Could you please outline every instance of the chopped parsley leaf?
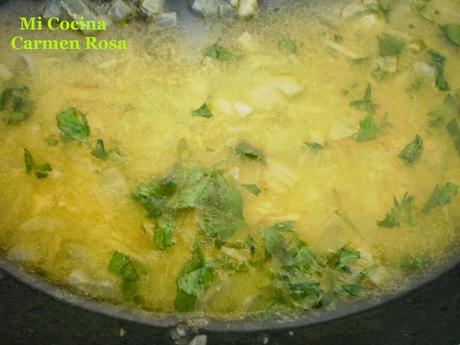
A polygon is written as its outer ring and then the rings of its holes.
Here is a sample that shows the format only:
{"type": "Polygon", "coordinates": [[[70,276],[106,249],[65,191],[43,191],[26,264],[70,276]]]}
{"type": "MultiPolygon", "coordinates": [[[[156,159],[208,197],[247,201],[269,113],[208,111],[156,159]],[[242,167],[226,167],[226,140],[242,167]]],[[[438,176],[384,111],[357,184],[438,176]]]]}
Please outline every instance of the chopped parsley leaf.
{"type": "Polygon", "coordinates": [[[393,35],[386,33],[384,33],[378,36],[379,54],[382,57],[391,56],[395,56],[400,55],[402,51],[406,45],[405,41],[393,35]]]}
{"type": "Polygon", "coordinates": [[[204,56],[210,57],[222,62],[227,62],[235,59],[236,57],[234,53],[228,49],[216,43],[205,48],[203,51],[204,56]]]}
{"type": "Polygon", "coordinates": [[[109,272],[119,276],[124,280],[132,281],[136,281],[140,279],[136,269],[133,264],[131,259],[127,256],[117,251],[115,251],[112,257],[108,267],[109,272]]]}
{"type": "Polygon", "coordinates": [[[319,143],[313,142],[305,142],[304,145],[309,150],[317,152],[323,150],[325,147],[326,146],[319,143]]]}
{"type": "Polygon", "coordinates": [[[350,265],[361,258],[360,252],[355,250],[349,249],[345,247],[340,249],[340,251],[336,254],[335,261],[335,267],[340,270],[344,272],[351,273],[350,265]]]}
{"type": "Polygon", "coordinates": [[[141,298],[138,293],[138,282],[140,279],[140,277],[135,266],[131,258],[122,253],[115,251],[109,263],[108,267],[108,271],[118,276],[122,279],[122,293],[124,298],[131,301],[138,302],[141,298]]]}
{"type": "Polygon", "coordinates": [[[359,132],[355,134],[355,138],[357,142],[361,143],[373,140],[377,137],[380,131],[379,125],[375,122],[375,119],[373,115],[368,115],[367,117],[360,121],[360,128],[359,132]]]}
{"type": "Polygon", "coordinates": [[[447,183],[444,185],[436,185],[436,186],[432,194],[426,203],[423,212],[428,213],[434,209],[445,205],[451,202],[452,198],[456,196],[459,190],[459,186],[455,184],[451,183],[447,183]]]}
{"type": "Polygon", "coordinates": [[[109,155],[105,149],[104,141],[102,139],[98,139],[96,142],[96,146],[95,147],[92,151],[91,154],[95,157],[103,161],[106,161],[109,157],[109,155]]]}
{"type": "Polygon", "coordinates": [[[243,184],[241,186],[251,193],[256,196],[260,194],[261,192],[260,188],[255,184],[243,184]]]}
{"type": "Polygon", "coordinates": [[[34,165],[33,159],[31,154],[30,153],[27,149],[24,149],[24,158],[26,169],[27,174],[29,174],[32,172],[34,165]]]}
{"type": "Polygon", "coordinates": [[[362,281],[367,277],[368,273],[368,269],[366,269],[362,271],[353,279],[352,283],[344,284],[341,287],[346,293],[353,297],[356,297],[361,293],[362,289],[362,281]]]}
{"type": "Polygon", "coordinates": [[[456,113],[460,114],[460,90],[455,95],[449,94],[446,96],[441,106],[439,106],[428,113],[428,122],[431,127],[437,127],[443,124],[447,117],[452,116],[456,113]]]}
{"type": "Polygon", "coordinates": [[[27,174],[31,174],[33,171],[37,178],[42,179],[48,177],[49,172],[51,172],[52,168],[50,164],[48,163],[39,164],[35,163],[35,162],[29,150],[25,149],[24,150],[24,160],[27,174]]]}
{"type": "Polygon", "coordinates": [[[370,115],[374,115],[376,111],[375,106],[375,105],[372,100],[372,85],[369,83],[367,86],[365,93],[362,100],[358,100],[350,102],[350,106],[357,109],[361,111],[367,112],[370,115]]]}
{"type": "Polygon", "coordinates": [[[183,180],[177,182],[180,189],[176,191],[166,203],[166,207],[173,210],[192,209],[202,205],[208,194],[211,182],[210,176],[201,172],[202,171],[196,172],[201,175],[196,176],[194,170],[191,170],[185,175],[183,180]]]}
{"type": "Polygon", "coordinates": [[[57,137],[53,135],[49,135],[44,139],[46,143],[47,144],[52,147],[57,146],[59,142],[57,137]]]}
{"type": "Polygon", "coordinates": [[[418,90],[422,87],[425,81],[424,78],[418,78],[414,80],[413,80],[409,86],[405,89],[408,92],[410,92],[418,90]]]}
{"type": "Polygon", "coordinates": [[[265,229],[264,236],[265,249],[267,257],[270,258],[273,256],[282,256],[285,254],[286,246],[286,240],[283,235],[285,233],[294,233],[294,227],[292,223],[288,222],[280,223],[265,229]]]}
{"type": "Polygon", "coordinates": [[[460,47],[460,25],[454,24],[449,24],[441,26],[442,30],[449,41],[459,47],[460,47]]]}
{"type": "Polygon", "coordinates": [[[169,247],[173,246],[175,243],[173,236],[173,230],[175,226],[175,221],[173,216],[169,215],[164,215],[159,218],[154,231],[154,242],[158,249],[162,251],[169,247]]]}
{"type": "Polygon", "coordinates": [[[207,104],[208,103],[203,103],[200,107],[195,110],[192,111],[192,116],[199,117],[209,118],[213,117],[213,114],[209,108],[207,104]]]}
{"type": "Polygon", "coordinates": [[[265,229],[264,233],[264,237],[266,257],[272,265],[273,283],[281,301],[285,304],[296,308],[309,309],[322,305],[326,302],[326,296],[327,294],[321,285],[318,275],[321,268],[324,264],[308,245],[298,238],[291,223],[281,223],[265,229]]]}
{"type": "Polygon", "coordinates": [[[407,271],[412,272],[420,272],[422,271],[429,266],[430,262],[430,261],[427,256],[422,255],[418,255],[416,256],[410,257],[406,259],[401,262],[400,266],[407,271]]]}
{"type": "Polygon", "coordinates": [[[398,201],[394,196],[394,206],[387,214],[384,220],[377,222],[378,226],[386,228],[391,228],[400,227],[402,221],[411,226],[415,225],[413,220],[412,211],[412,205],[414,198],[408,193],[406,193],[401,201],[398,201]]]}
{"type": "Polygon", "coordinates": [[[264,162],[265,162],[265,157],[263,152],[259,149],[253,146],[249,143],[245,141],[243,141],[237,145],[235,149],[235,153],[240,156],[243,157],[253,160],[264,162]]]}
{"type": "Polygon", "coordinates": [[[424,148],[423,139],[418,135],[416,135],[415,139],[410,143],[400,152],[399,156],[405,163],[409,165],[413,165],[421,156],[424,150],[424,148]]]}
{"type": "Polygon", "coordinates": [[[166,178],[156,179],[140,184],[137,190],[136,198],[143,206],[150,217],[157,219],[158,223],[154,233],[154,242],[161,251],[174,244],[173,233],[177,218],[181,215],[180,210],[198,211],[198,224],[206,236],[215,240],[217,244],[222,244],[229,240],[236,230],[246,227],[243,212],[243,201],[240,191],[218,171],[206,170],[195,164],[179,164],[166,178]]]}
{"type": "Polygon", "coordinates": [[[25,87],[12,87],[4,89],[0,96],[0,114],[3,113],[2,119],[5,123],[10,124],[15,124],[23,121],[27,119],[32,115],[33,111],[33,104],[30,99],[30,92],[29,88],[24,86],[25,87]]]}
{"type": "Polygon", "coordinates": [[[85,114],[82,113],[74,107],[70,107],[57,115],[57,123],[59,128],[61,132],[61,136],[65,139],[70,139],[87,145],[90,133],[90,128],[85,114]]]}
{"type": "Polygon", "coordinates": [[[220,172],[215,172],[211,181],[209,191],[204,204],[202,214],[198,224],[207,236],[215,239],[219,244],[224,243],[229,240],[236,230],[246,227],[243,212],[243,200],[241,194],[237,188],[226,179],[220,172]]]}
{"type": "Polygon", "coordinates": [[[339,44],[343,42],[344,41],[343,36],[342,36],[338,34],[334,34],[334,42],[339,43],[339,44]]]}
{"type": "Polygon", "coordinates": [[[192,310],[198,299],[198,297],[202,295],[210,285],[214,276],[213,269],[209,263],[205,261],[200,251],[195,249],[193,255],[190,261],[186,263],[179,275],[176,282],[177,286],[177,292],[175,300],[175,309],[180,312],[187,312],[192,310]]]}
{"type": "Polygon", "coordinates": [[[436,78],[436,85],[439,90],[444,91],[449,91],[450,89],[449,85],[445,77],[444,71],[446,58],[442,55],[439,53],[432,50],[429,51],[433,62],[433,66],[435,67],[437,73],[436,78]]]}
{"type": "Polygon", "coordinates": [[[391,0],[379,0],[377,6],[377,10],[384,18],[386,23],[390,23],[390,15],[392,10],[393,2],[395,1],[391,0]]]}
{"type": "Polygon", "coordinates": [[[460,155],[460,128],[456,119],[454,119],[448,124],[447,129],[449,134],[454,141],[454,144],[455,148],[460,155]]]}

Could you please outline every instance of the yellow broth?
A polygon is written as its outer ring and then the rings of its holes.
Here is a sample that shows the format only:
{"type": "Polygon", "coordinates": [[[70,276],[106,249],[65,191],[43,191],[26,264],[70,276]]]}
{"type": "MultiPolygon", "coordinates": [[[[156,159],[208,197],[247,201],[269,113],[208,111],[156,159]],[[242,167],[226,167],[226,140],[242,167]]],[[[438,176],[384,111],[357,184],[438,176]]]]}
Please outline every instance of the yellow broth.
{"type": "MultiPolygon", "coordinates": [[[[270,15],[264,13],[250,21],[215,24],[219,29],[202,40],[184,39],[180,30],[160,32],[137,23],[99,35],[113,35],[127,39],[128,49],[120,52],[14,51],[2,43],[0,63],[16,74],[13,80],[0,84],[3,90],[13,83],[28,85],[35,107],[32,117],[17,124],[0,123],[0,246],[8,257],[58,283],[92,296],[163,313],[174,313],[178,276],[192,255],[192,246],[200,235],[199,210],[183,211],[173,231],[175,244],[161,251],[154,243],[153,233],[156,223],[134,196],[139,183],[166,176],[177,160],[177,146],[184,138],[189,148],[186,158],[208,168],[218,167],[243,196],[245,221],[258,246],[259,261],[241,272],[215,268],[212,282],[198,297],[192,311],[224,318],[234,318],[272,308],[268,291],[276,290],[271,264],[264,262],[263,229],[285,221],[294,222],[297,235],[324,259],[345,247],[360,251],[360,259],[354,264],[350,278],[365,268],[372,268],[363,282],[364,290],[356,297],[343,293],[332,302],[333,306],[344,300],[404,287],[410,273],[406,264],[420,259],[422,272],[444,259],[459,239],[460,197],[452,194],[449,202],[426,212],[422,211],[436,186],[460,185],[460,156],[445,126],[453,119],[460,121],[458,107],[437,127],[430,126],[427,114],[442,105],[445,97],[460,88],[460,48],[448,41],[437,24],[460,23],[460,3],[453,1],[431,1],[440,11],[435,23],[420,15],[408,1],[393,7],[388,24],[380,11],[369,11],[349,16],[343,5],[324,5],[313,10],[284,11],[270,15]],[[61,138],[55,115],[72,106],[86,114],[91,129],[90,146],[61,138]],[[142,299],[128,302],[123,296],[120,277],[107,269],[115,250],[131,258],[139,272],[138,292],[142,299]],[[379,63],[394,64],[389,75],[379,80],[372,74],[379,62],[378,36],[386,32],[406,42],[401,54],[379,63]],[[369,83],[372,88],[372,100],[376,109],[373,118],[379,129],[375,139],[363,142],[357,140],[360,124],[369,114],[349,104],[362,99],[369,83]],[[377,225],[406,193],[411,195],[413,224],[401,220],[399,226],[387,228],[377,225]],[[452,91],[442,91],[437,87],[430,48],[446,56],[445,75],[452,91]],[[37,163],[49,163],[53,170],[42,180],[26,172],[22,150],[28,149],[37,163]],[[424,152],[410,167],[398,155],[418,134],[423,140],[424,152]],[[243,140],[264,152],[265,163],[235,155],[235,148],[243,140]],[[228,62],[203,56],[203,50],[216,41],[235,55],[228,62]],[[103,161],[90,154],[98,138],[103,138],[110,159],[103,161]],[[210,118],[193,116],[191,112],[206,103],[213,114],[210,118]],[[255,184],[262,191],[256,196],[240,186],[255,184]],[[316,150],[305,143],[324,146],[316,150]]],[[[210,263],[223,252],[233,254],[231,246],[218,247],[210,240],[201,248],[210,263]]],[[[2,32],[14,34],[16,29],[2,20],[2,32]]],[[[51,38],[72,34],[46,33],[51,38]]],[[[240,240],[238,231],[231,240],[240,240]]]]}

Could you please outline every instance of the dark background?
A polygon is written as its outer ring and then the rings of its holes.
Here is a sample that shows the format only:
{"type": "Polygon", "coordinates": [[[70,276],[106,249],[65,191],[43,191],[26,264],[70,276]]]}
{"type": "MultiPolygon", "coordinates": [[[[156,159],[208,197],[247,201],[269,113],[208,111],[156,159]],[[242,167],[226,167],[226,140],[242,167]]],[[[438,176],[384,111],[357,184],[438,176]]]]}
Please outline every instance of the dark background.
{"type": "MultiPolygon", "coordinates": [[[[285,331],[244,334],[240,333],[224,334],[208,334],[207,345],[228,345],[232,344],[251,345],[291,345],[343,345],[403,345],[407,344],[422,345],[460,345],[460,264],[443,276],[412,293],[372,310],[340,320],[289,332],[285,331]]],[[[126,345],[189,344],[188,338],[174,342],[169,329],[157,329],[92,313],[58,301],[19,282],[7,274],[0,272],[0,345],[14,345],[18,344],[31,345],[100,345],[122,344],[126,345]]]]}
{"type": "MultiPolygon", "coordinates": [[[[340,320],[303,329],[295,329],[290,332],[285,331],[245,334],[238,333],[208,334],[207,345],[244,344],[253,345],[260,344],[283,345],[287,344],[318,345],[340,344],[353,345],[369,344],[374,345],[410,344],[423,345],[460,345],[460,265],[459,265],[436,280],[427,284],[410,294],[392,301],[375,309],[340,320]]],[[[0,345],[32,344],[45,345],[102,344],[106,345],[117,344],[149,345],[177,343],[183,345],[190,343],[186,338],[175,342],[171,337],[171,331],[167,329],[157,329],[92,313],[58,301],[17,281],[6,273],[0,273],[0,345]]]]}

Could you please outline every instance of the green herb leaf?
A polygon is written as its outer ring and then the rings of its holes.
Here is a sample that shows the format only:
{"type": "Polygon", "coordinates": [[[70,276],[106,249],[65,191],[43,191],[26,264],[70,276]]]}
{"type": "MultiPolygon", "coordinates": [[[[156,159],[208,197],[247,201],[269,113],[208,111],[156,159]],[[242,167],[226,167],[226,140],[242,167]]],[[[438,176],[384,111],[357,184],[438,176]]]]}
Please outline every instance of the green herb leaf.
{"type": "Polygon", "coordinates": [[[121,268],[120,275],[124,281],[137,281],[140,279],[136,269],[130,259],[125,265],[121,268]]]}
{"type": "Polygon", "coordinates": [[[124,280],[129,281],[136,281],[140,279],[136,269],[130,258],[122,253],[115,251],[109,263],[108,270],[112,273],[119,276],[124,280]]]}
{"type": "Polygon", "coordinates": [[[127,300],[131,300],[135,302],[140,302],[141,298],[138,294],[138,282],[140,278],[138,273],[131,259],[127,256],[117,251],[115,251],[109,263],[108,267],[108,271],[118,276],[122,279],[122,291],[123,297],[127,300]]]}
{"type": "Polygon", "coordinates": [[[139,290],[137,281],[133,281],[123,280],[122,283],[122,294],[125,300],[132,301],[136,303],[140,303],[142,301],[142,297],[139,294],[138,290],[139,290]]]}
{"type": "MultiPolygon", "coordinates": [[[[145,183],[141,183],[138,187],[135,196],[137,200],[141,203],[148,213],[149,216],[153,218],[158,218],[161,214],[170,212],[170,208],[167,205],[168,200],[176,193],[178,187],[175,178],[179,178],[179,175],[174,177],[168,177],[161,179],[154,179],[145,183]]],[[[192,180],[191,183],[197,182],[196,180],[192,180]]]]}
{"type": "Polygon", "coordinates": [[[292,39],[280,39],[278,43],[278,47],[281,52],[292,54],[297,54],[298,50],[297,42],[292,39]]]}
{"type": "Polygon", "coordinates": [[[324,292],[319,281],[301,269],[295,266],[290,267],[286,267],[275,274],[275,281],[274,285],[280,294],[280,298],[287,304],[302,310],[308,310],[316,307],[320,305],[324,292]]]}
{"type": "Polygon", "coordinates": [[[444,72],[446,58],[442,55],[439,53],[432,50],[429,51],[433,62],[433,64],[437,72],[436,81],[436,85],[439,90],[444,91],[449,91],[450,89],[449,85],[445,77],[444,72]]]}
{"type": "Polygon", "coordinates": [[[407,271],[417,273],[422,271],[429,266],[430,262],[430,261],[427,256],[421,255],[417,255],[419,256],[410,257],[404,260],[400,265],[401,267],[407,271]]]}
{"type": "Polygon", "coordinates": [[[231,271],[236,272],[247,272],[249,267],[248,264],[249,258],[246,257],[249,250],[245,249],[226,248],[226,250],[233,250],[239,254],[234,255],[225,254],[221,255],[216,258],[213,263],[213,267],[217,270],[231,271]]]}
{"type": "Polygon", "coordinates": [[[361,284],[357,283],[353,283],[349,284],[346,284],[342,285],[342,288],[345,292],[354,297],[358,296],[361,292],[362,291],[362,287],[361,284]]]}
{"type": "Polygon", "coordinates": [[[264,231],[264,243],[266,258],[269,259],[276,259],[279,264],[286,267],[295,267],[302,270],[317,271],[323,265],[321,261],[309,246],[299,239],[295,231],[293,224],[289,222],[283,222],[267,228],[264,231]]]}
{"type": "Polygon", "coordinates": [[[210,185],[210,178],[207,176],[202,176],[204,177],[197,181],[189,181],[184,183],[181,187],[170,199],[167,204],[168,207],[175,210],[195,208],[203,203],[207,196],[210,185]]]}
{"type": "Polygon", "coordinates": [[[302,243],[300,248],[295,256],[294,260],[294,264],[302,267],[307,268],[310,270],[318,271],[319,273],[321,266],[322,268],[323,264],[317,255],[313,251],[309,246],[305,245],[302,243]]]}
{"type": "Polygon", "coordinates": [[[382,57],[391,56],[395,56],[400,55],[402,51],[406,45],[405,41],[397,37],[387,33],[384,33],[378,36],[379,54],[382,57]]]}
{"type": "Polygon", "coordinates": [[[179,312],[188,312],[192,310],[196,303],[198,299],[199,298],[195,295],[191,295],[179,289],[177,292],[176,297],[174,302],[175,304],[175,309],[179,312]]]}
{"type": "Polygon", "coordinates": [[[240,191],[223,176],[222,173],[217,173],[214,179],[213,184],[213,190],[211,194],[208,199],[208,203],[211,203],[213,206],[242,219],[243,217],[243,200],[240,191]]]}
{"type": "Polygon", "coordinates": [[[205,56],[210,57],[222,62],[227,62],[235,59],[236,57],[234,53],[226,48],[216,43],[209,46],[203,50],[204,57],[205,56]]]}
{"type": "Polygon", "coordinates": [[[264,241],[266,254],[268,258],[275,256],[283,257],[286,253],[287,247],[286,240],[283,234],[288,233],[294,233],[294,225],[290,222],[283,222],[285,223],[280,223],[265,229],[264,234],[264,241]]]}
{"type": "Polygon", "coordinates": [[[204,104],[197,109],[193,111],[192,112],[192,116],[199,117],[209,118],[213,117],[213,114],[206,103],[202,103],[204,104]]]}
{"type": "Polygon", "coordinates": [[[367,86],[363,99],[361,100],[351,101],[350,106],[355,108],[361,111],[367,112],[370,115],[374,115],[376,111],[375,106],[375,105],[372,101],[372,85],[369,83],[367,86]]]}
{"type": "Polygon", "coordinates": [[[399,156],[405,163],[409,165],[413,165],[421,156],[424,150],[424,148],[423,139],[418,135],[416,135],[415,139],[410,143],[400,152],[399,156]]]}
{"type": "Polygon", "coordinates": [[[446,118],[452,116],[456,113],[460,113],[460,90],[454,95],[448,94],[445,98],[442,105],[436,108],[428,113],[429,125],[432,127],[437,127],[443,124],[446,118]]]}
{"type": "Polygon", "coordinates": [[[423,85],[425,81],[425,79],[423,78],[418,78],[414,80],[413,80],[409,86],[405,89],[407,92],[411,92],[419,90],[423,85]]]}
{"type": "Polygon", "coordinates": [[[35,162],[29,150],[25,149],[24,150],[24,160],[27,174],[31,174],[33,171],[37,178],[42,179],[48,177],[49,172],[51,172],[52,168],[50,164],[48,163],[39,164],[35,163],[35,162]]]}
{"type": "Polygon", "coordinates": [[[380,66],[378,66],[378,67],[372,70],[371,74],[374,79],[379,80],[383,80],[389,76],[390,76],[390,72],[389,71],[384,69],[380,66]]]}
{"type": "Polygon", "coordinates": [[[225,179],[221,173],[216,173],[213,177],[208,196],[204,205],[203,212],[198,224],[209,237],[214,238],[220,243],[224,243],[229,240],[235,231],[246,226],[243,214],[243,200],[241,194],[238,189],[225,179]]]}
{"type": "Polygon", "coordinates": [[[412,213],[412,206],[414,199],[415,198],[408,193],[406,193],[403,197],[403,198],[399,203],[395,198],[394,207],[398,210],[400,219],[404,222],[411,226],[414,226],[415,224],[413,220],[412,213]]]}
{"type": "Polygon", "coordinates": [[[116,250],[112,256],[112,257],[108,267],[109,272],[110,272],[117,275],[121,275],[121,271],[124,266],[130,261],[129,257],[117,251],[116,250]]]}
{"type": "Polygon", "coordinates": [[[161,210],[163,206],[165,196],[162,194],[159,183],[155,179],[146,183],[140,184],[137,189],[136,198],[143,206],[148,213],[149,217],[156,218],[161,215],[161,210]]]}
{"type": "Polygon", "coordinates": [[[52,147],[53,147],[57,146],[59,142],[56,136],[52,135],[51,135],[45,138],[46,145],[47,144],[52,147]]]}
{"type": "Polygon", "coordinates": [[[155,242],[158,248],[162,250],[174,243],[172,238],[173,218],[177,216],[177,211],[188,209],[200,211],[198,224],[206,235],[214,239],[219,243],[224,243],[231,237],[236,230],[246,227],[243,214],[243,201],[240,191],[223,176],[222,172],[214,171],[207,171],[196,165],[184,165],[180,164],[166,179],[160,180],[156,179],[138,186],[136,196],[137,200],[142,204],[151,218],[159,218],[159,222],[155,232],[155,242]],[[163,215],[167,221],[160,222],[163,215]]]}
{"type": "Polygon", "coordinates": [[[435,9],[433,2],[430,0],[416,0],[413,5],[416,10],[419,14],[419,15],[430,22],[434,22],[435,20],[436,13],[439,13],[437,9],[435,9]]]}
{"type": "Polygon", "coordinates": [[[197,296],[204,293],[205,289],[209,286],[211,281],[213,277],[213,270],[208,264],[204,263],[203,266],[193,271],[187,273],[180,276],[178,280],[178,288],[184,292],[190,295],[195,295],[197,296]]]}
{"type": "Polygon", "coordinates": [[[425,214],[430,212],[434,209],[445,205],[451,202],[452,198],[456,196],[460,187],[457,184],[447,183],[443,186],[437,184],[432,194],[428,200],[423,210],[425,214]]]}
{"type": "Polygon", "coordinates": [[[350,265],[352,264],[361,258],[360,252],[355,250],[349,249],[345,247],[344,247],[336,254],[337,256],[335,267],[340,270],[344,272],[350,273],[351,272],[350,265]]]}
{"type": "Polygon", "coordinates": [[[447,127],[448,132],[451,137],[454,141],[454,144],[455,148],[460,155],[460,128],[456,119],[452,119],[454,120],[450,121],[447,127]]]}
{"type": "Polygon", "coordinates": [[[398,210],[394,208],[392,208],[388,213],[383,221],[378,221],[378,226],[386,228],[391,228],[400,227],[400,218],[398,210]]]}
{"type": "Polygon", "coordinates": [[[380,131],[380,129],[378,125],[375,121],[374,116],[370,115],[367,116],[367,117],[360,121],[360,128],[359,132],[355,135],[355,138],[357,142],[361,143],[373,140],[377,137],[380,131]]]}
{"type": "Polygon", "coordinates": [[[460,25],[454,24],[448,24],[441,27],[445,35],[450,42],[460,47],[460,25]]]}
{"type": "Polygon", "coordinates": [[[81,112],[75,108],[71,107],[62,112],[57,115],[57,123],[60,130],[61,134],[64,139],[69,139],[77,141],[81,143],[88,144],[88,139],[90,134],[90,130],[89,125],[87,121],[86,115],[81,112]]]}
{"type": "Polygon", "coordinates": [[[386,22],[386,23],[390,23],[390,16],[392,9],[394,0],[379,0],[378,2],[377,9],[378,13],[380,13],[384,18],[386,22]]]}
{"type": "Polygon", "coordinates": [[[338,43],[340,43],[338,44],[343,43],[344,39],[343,36],[342,36],[338,34],[334,34],[334,42],[338,43]]]}
{"type": "Polygon", "coordinates": [[[173,230],[175,226],[175,221],[173,216],[169,215],[164,215],[159,218],[156,226],[154,232],[154,241],[158,249],[162,251],[169,247],[173,246],[175,243],[173,236],[173,230]]]}
{"type": "Polygon", "coordinates": [[[277,293],[277,300],[290,307],[305,310],[326,305],[340,292],[335,289],[336,281],[348,281],[353,278],[351,284],[342,284],[342,290],[357,295],[361,288],[360,284],[367,275],[367,269],[361,272],[354,278],[352,268],[361,257],[360,252],[345,247],[336,252],[328,261],[329,267],[325,267],[324,259],[316,255],[310,247],[298,238],[291,223],[281,223],[264,230],[264,236],[267,264],[273,274],[273,281],[272,285],[277,293]],[[329,287],[329,291],[324,290],[323,283],[329,287]],[[328,274],[324,275],[326,269],[328,274]]]}
{"type": "Polygon", "coordinates": [[[412,213],[412,205],[414,198],[408,193],[406,193],[401,201],[398,201],[394,196],[394,206],[387,214],[384,220],[377,222],[378,226],[386,228],[392,228],[399,227],[402,221],[407,223],[408,225],[413,226],[415,225],[413,220],[412,213]]]}
{"type": "Polygon", "coordinates": [[[183,268],[177,279],[177,294],[175,300],[175,307],[178,312],[187,312],[192,310],[198,299],[198,297],[202,295],[210,285],[214,276],[213,269],[209,263],[205,262],[200,251],[196,249],[191,259],[183,268]]]}
{"type": "Polygon", "coordinates": [[[32,172],[34,165],[33,159],[31,154],[30,153],[27,149],[24,149],[24,159],[26,168],[26,172],[29,174],[32,172]]]}
{"type": "Polygon", "coordinates": [[[5,89],[0,95],[0,113],[3,113],[3,121],[8,124],[15,124],[23,121],[27,119],[32,115],[33,111],[33,104],[30,99],[30,92],[28,87],[11,87],[5,89]]]}
{"type": "Polygon", "coordinates": [[[353,297],[357,297],[360,294],[362,290],[362,281],[367,277],[368,273],[368,269],[366,269],[361,272],[355,277],[351,283],[342,285],[342,288],[345,292],[353,297]]]}
{"type": "Polygon", "coordinates": [[[243,157],[253,160],[262,161],[260,162],[265,162],[265,158],[264,154],[260,149],[256,148],[247,142],[246,141],[242,141],[241,143],[237,145],[235,149],[235,153],[240,156],[243,157]]]}
{"type": "Polygon", "coordinates": [[[279,294],[280,299],[286,304],[303,310],[312,308],[320,305],[325,295],[317,276],[323,264],[311,248],[298,238],[291,223],[280,223],[268,228],[264,230],[264,236],[266,257],[272,261],[273,278],[274,280],[273,284],[279,294]]]}
{"type": "Polygon", "coordinates": [[[95,148],[91,152],[93,156],[103,161],[106,161],[109,157],[109,155],[105,149],[104,141],[102,139],[98,139],[96,142],[96,144],[95,148]]]}
{"type": "Polygon", "coordinates": [[[261,192],[260,188],[255,184],[243,184],[245,185],[240,185],[244,188],[251,193],[256,196],[258,196],[261,192]]]}
{"type": "Polygon", "coordinates": [[[309,150],[317,152],[322,150],[326,147],[324,145],[314,142],[305,142],[304,145],[309,150]]]}

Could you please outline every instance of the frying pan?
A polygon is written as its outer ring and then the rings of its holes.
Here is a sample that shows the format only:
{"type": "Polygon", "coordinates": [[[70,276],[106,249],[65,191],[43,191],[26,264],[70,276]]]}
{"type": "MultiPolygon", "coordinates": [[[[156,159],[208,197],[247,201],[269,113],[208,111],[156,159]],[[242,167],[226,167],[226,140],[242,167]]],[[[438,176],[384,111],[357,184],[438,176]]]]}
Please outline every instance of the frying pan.
{"type": "MultiPolygon", "coordinates": [[[[392,301],[407,297],[408,294],[423,287],[456,268],[458,275],[460,264],[460,256],[453,252],[444,262],[422,276],[418,277],[409,287],[400,291],[366,299],[347,303],[336,309],[323,309],[298,315],[296,318],[285,320],[275,318],[259,319],[249,317],[240,320],[230,321],[186,315],[162,315],[144,311],[126,308],[95,300],[62,287],[51,284],[38,274],[30,272],[5,258],[4,253],[0,253],[0,287],[6,281],[1,279],[2,272],[18,282],[34,289],[37,294],[44,293],[48,295],[58,303],[66,304],[71,308],[84,310],[88,312],[102,315],[112,319],[128,321],[132,324],[155,329],[174,329],[179,325],[185,325],[195,333],[227,333],[243,334],[256,332],[266,334],[273,332],[285,332],[289,335],[291,330],[311,328],[323,324],[332,325],[342,319],[352,319],[354,315],[382,307],[392,301]]],[[[180,18],[187,23],[189,29],[199,39],[199,35],[205,35],[206,29],[201,20],[190,14],[183,0],[169,1],[168,6],[179,13],[180,18]]],[[[285,6],[303,5],[302,1],[288,0],[264,0],[261,7],[274,9],[285,6]]],[[[8,295],[3,294],[0,299],[8,299],[8,295]]],[[[0,0],[0,6],[7,1],[8,0],[0,0]]],[[[265,339],[261,339],[261,343],[265,343],[265,339]]],[[[0,310],[0,319],[2,316],[2,310],[0,310]]],[[[2,339],[0,330],[0,345],[2,339]]]]}

